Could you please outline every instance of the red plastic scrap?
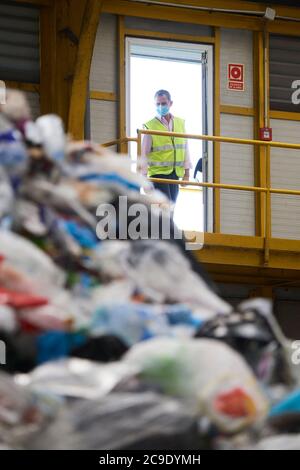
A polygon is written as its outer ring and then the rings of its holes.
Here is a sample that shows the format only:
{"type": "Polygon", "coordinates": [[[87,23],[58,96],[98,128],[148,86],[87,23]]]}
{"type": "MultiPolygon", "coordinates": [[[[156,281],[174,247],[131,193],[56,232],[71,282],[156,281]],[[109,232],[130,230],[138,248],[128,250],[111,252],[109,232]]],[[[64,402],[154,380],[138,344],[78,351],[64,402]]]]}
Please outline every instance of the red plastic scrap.
{"type": "Polygon", "coordinates": [[[18,292],[12,291],[2,287],[0,287],[0,305],[8,305],[16,309],[27,308],[31,307],[31,308],[43,306],[48,304],[48,299],[44,297],[40,297],[29,294],[18,292]]]}
{"type": "Polygon", "coordinates": [[[241,388],[237,387],[227,392],[222,393],[217,396],[214,402],[215,409],[221,413],[232,417],[237,418],[249,416],[253,415],[255,408],[253,401],[249,395],[241,388]]]}

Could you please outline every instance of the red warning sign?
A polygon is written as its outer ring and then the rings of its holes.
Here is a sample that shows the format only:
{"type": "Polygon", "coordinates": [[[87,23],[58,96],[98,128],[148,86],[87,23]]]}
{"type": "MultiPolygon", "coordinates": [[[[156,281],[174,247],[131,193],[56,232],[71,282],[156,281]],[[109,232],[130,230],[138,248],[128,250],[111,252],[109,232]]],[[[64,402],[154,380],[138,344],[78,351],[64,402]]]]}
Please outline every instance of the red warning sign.
{"type": "Polygon", "coordinates": [[[238,91],[244,91],[245,87],[244,78],[244,65],[242,64],[228,64],[228,88],[229,90],[238,91]]]}

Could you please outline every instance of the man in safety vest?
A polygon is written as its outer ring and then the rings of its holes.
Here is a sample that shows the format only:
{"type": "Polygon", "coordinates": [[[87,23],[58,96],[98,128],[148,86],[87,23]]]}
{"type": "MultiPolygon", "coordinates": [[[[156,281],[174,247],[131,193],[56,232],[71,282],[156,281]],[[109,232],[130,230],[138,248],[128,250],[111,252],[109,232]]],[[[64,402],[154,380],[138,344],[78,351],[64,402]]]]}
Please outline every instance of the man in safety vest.
{"type": "MultiPolygon", "coordinates": [[[[143,161],[147,163],[142,167],[142,172],[149,177],[178,180],[181,178],[184,180],[189,180],[189,172],[192,167],[190,160],[188,147],[186,139],[169,136],[151,135],[144,135],[142,146],[142,153],[143,161]]],[[[183,119],[174,116],[170,113],[170,109],[173,103],[169,92],[165,90],[160,90],[155,93],[155,101],[157,113],[156,117],[144,124],[144,128],[149,130],[185,133],[185,123],[183,119]]],[[[154,183],[155,188],[160,190],[170,198],[175,203],[178,195],[179,187],[177,184],[158,183],[154,183]]]]}

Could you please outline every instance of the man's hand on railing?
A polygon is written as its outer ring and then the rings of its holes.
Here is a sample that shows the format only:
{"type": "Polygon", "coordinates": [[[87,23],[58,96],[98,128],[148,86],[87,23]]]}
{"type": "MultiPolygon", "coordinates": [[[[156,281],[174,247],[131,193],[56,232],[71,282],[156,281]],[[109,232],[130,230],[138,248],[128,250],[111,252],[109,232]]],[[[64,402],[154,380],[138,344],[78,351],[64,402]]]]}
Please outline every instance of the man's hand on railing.
{"type": "MultiPolygon", "coordinates": [[[[190,171],[191,170],[187,169],[185,171],[184,177],[183,175],[182,181],[189,181],[190,179],[190,171]]],[[[186,185],[181,185],[181,187],[186,187],[186,185]]]]}
{"type": "Polygon", "coordinates": [[[188,169],[186,169],[185,172],[183,179],[183,181],[189,181],[190,179],[190,170],[188,169]]]}

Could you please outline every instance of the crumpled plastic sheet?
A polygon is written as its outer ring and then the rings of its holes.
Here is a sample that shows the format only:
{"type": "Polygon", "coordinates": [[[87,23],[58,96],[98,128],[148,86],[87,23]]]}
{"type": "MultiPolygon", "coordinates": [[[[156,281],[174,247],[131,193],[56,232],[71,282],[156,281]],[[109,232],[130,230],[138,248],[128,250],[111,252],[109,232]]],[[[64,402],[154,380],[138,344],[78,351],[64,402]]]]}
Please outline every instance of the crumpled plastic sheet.
{"type": "Polygon", "coordinates": [[[31,390],[37,393],[47,394],[47,393],[59,396],[90,399],[95,399],[103,396],[110,392],[120,381],[125,380],[135,374],[136,369],[126,363],[118,362],[107,364],[98,364],[89,360],[73,358],[69,358],[64,360],[49,362],[36,368],[29,374],[20,374],[16,376],[17,383],[27,386],[31,390]]]}
{"type": "Polygon", "coordinates": [[[194,412],[180,401],[151,392],[142,392],[140,393],[112,393],[101,400],[77,403],[71,409],[71,418],[74,429],[79,438],[79,449],[100,450],[143,449],[166,449],[184,449],[199,448],[201,443],[200,436],[197,432],[197,418],[194,412]]]}
{"type": "Polygon", "coordinates": [[[10,231],[0,230],[0,254],[15,268],[34,279],[38,285],[43,285],[43,288],[54,286],[58,288],[62,287],[65,281],[65,275],[63,271],[56,266],[49,256],[39,249],[32,243],[19,235],[10,231]]]}
{"type": "Polygon", "coordinates": [[[146,240],[130,244],[129,250],[121,253],[120,260],[130,279],[134,280],[137,286],[149,299],[163,303],[169,301],[178,302],[196,305],[203,314],[208,316],[216,313],[229,313],[232,309],[232,307],[216,295],[196,273],[192,271],[189,261],[185,258],[176,245],[160,240],[146,240]]]}

